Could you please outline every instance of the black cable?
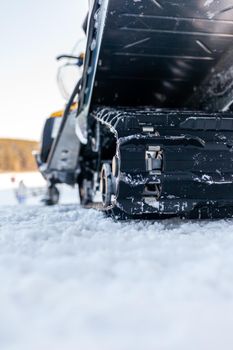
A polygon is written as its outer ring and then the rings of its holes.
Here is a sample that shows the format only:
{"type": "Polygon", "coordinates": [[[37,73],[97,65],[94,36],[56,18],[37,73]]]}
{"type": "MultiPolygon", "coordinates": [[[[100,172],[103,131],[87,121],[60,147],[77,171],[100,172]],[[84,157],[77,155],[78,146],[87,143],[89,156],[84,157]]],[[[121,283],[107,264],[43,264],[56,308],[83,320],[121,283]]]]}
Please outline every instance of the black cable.
{"type": "Polygon", "coordinates": [[[55,150],[58,143],[64,127],[69,114],[71,108],[75,98],[78,94],[80,91],[80,87],[82,82],[82,78],[81,78],[76,85],[70,98],[67,104],[63,114],[61,125],[59,129],[58,134],[56,138],[53,143],[48,159],[48,168],[50,164],[55,150]]]}

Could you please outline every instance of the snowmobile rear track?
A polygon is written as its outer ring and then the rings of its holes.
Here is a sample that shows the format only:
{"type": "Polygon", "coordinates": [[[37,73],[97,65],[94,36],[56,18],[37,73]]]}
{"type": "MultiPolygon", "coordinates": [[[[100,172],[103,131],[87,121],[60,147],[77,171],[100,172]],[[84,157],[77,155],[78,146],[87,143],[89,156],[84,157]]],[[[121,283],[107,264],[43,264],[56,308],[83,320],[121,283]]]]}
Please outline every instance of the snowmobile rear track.
{"type": "Polygon", "coordinates": [[[109,135],[109,139],[115,140],[116,148],[116,153],[113,160],[114,168],[111,180],[114,184],[114,188],[111,205],[104,209],[108,214],[120,219],[135,218],[155,219],[176,216],[188,218],[220,218],[233,216],[233,113],[212,113],[185,111],[160,110],[153,108],[112,108],[106,107],[96,109],[91,116],[100,126],[101,131],[109,135]]]}

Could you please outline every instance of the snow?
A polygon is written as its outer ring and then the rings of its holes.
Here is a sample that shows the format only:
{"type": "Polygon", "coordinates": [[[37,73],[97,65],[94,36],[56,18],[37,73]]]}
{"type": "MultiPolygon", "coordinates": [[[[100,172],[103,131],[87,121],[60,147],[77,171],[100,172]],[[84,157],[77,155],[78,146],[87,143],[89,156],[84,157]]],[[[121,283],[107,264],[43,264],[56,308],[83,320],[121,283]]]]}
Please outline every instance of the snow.
{"type": "MultiPolygon", "coordinates": [[[[74,204],[64,204],[51,208],[44,208],[40,202],[23,206],[13,205],[8,197],[10,205],[0,205],[0,349],[7,350],[158,350],[181,350],[232,349],[233,343],[233,239],[232,220],[194,222],[175,219],[158,222],[115,222],[96,211],[81,209],[76,202],[76,190],[68,193],[66,187],[67,198],[74,204]]],[[[11,192],[8,188],[5,192],[5,199],[11,192]]]]}
{"type": "Polygon", "coordinates": [[[204,4],[205,7],[209,7],[214,1],[215,0],[206,0],[204,4]]]}

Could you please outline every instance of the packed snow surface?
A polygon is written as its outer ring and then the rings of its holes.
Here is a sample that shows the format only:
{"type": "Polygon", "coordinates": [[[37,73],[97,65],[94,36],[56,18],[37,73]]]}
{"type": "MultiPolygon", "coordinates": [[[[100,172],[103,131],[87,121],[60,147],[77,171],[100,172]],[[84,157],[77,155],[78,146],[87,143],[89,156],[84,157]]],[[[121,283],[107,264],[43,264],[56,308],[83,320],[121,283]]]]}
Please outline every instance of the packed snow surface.
{"type": "Polygon", "coordinates": [[[115,222],[96,211],[82,209],[74,201],[76,190],[68,195],[74,204],[62,204],[53,208],[45,208],[39,203],[22,206],[14,205],[0,205],[0,349],[5,350],[176,350],[232,349],[233,345],[233,220],[196,222],[175,220],[169,220],[158,222],[115,222]]]}

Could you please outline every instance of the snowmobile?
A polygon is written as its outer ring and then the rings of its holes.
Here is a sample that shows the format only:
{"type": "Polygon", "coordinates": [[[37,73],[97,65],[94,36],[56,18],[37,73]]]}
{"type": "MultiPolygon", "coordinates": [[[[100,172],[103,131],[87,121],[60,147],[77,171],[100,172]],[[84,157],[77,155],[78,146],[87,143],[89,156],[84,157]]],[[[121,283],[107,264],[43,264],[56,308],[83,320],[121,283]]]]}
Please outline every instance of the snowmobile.
{"type": "MultiPolygon", "coordinates": [[[[211,0],[167,0],[93,0],[90,5],[86,28],[87,42],[82,76],[74,89],[62,117],[62,121],[56,136],[53,140],[47,160],[43,160],[40,169],[53,187],[56,181],[79,184],[80,200],[85,207],[96,207],[94,196],[98,190],[101,194],[101,203],[97,205],[108,214],[120,219],[156,219],[176,216],[186,218],[224,218],[233,216],[233,67],[232,63],[233,43],[233,10],[232,1],[228,0],[217,1],[211,0]],[[77,103],[77,110],[71,111],[72,103],[77,103]]],[[[45,143],[50,138],[44,135],[45,143]]]]}
{"type": "MultiPolygon", "coordinates": [[[[76,171],[80,144],[75,133],[75,117],[77,113],[77,104],[75,102],[67,106],[66,110],[61,110],[54,112],[47,118],[43,129],[40,148],[40,151],[34,153],[38,167],[47,182],[47,191],[42,201],[48,206],[58,204],[60,196],[59,190],[56,185],[64,183],[73,187],[76,183],[76,171]],[[62,137],[58,144],[55,143],[58,136],[60,127],[62,123],[66,124],[62,132],[62,137]],[[53,158],[53,149],[56,148],[56,154],[61,151],[60,158],[53,158]],[[67,114],[65,120],[63,121],[63,114],[67,114]],[[65,150],[62,145],[63,141],[66,145],[65,150]]],[[[80,51],[80,46],[83,47],[83,42],[79,40],[76,44],[70,55],[61,55],[57,57],[58,61],[65,59],[65,63],[59,67],[57,76],[58,84],[61,93],[65,100],[69,99],[71,87],[65,82],[63,70],[68,68],[68,73],[81,77],[84,55],[82,49],[78,56],[73,54],[76,49],[80,51]]],[[[71,86],[73,85],[72,80],[71,81],[71,86]]]]}

